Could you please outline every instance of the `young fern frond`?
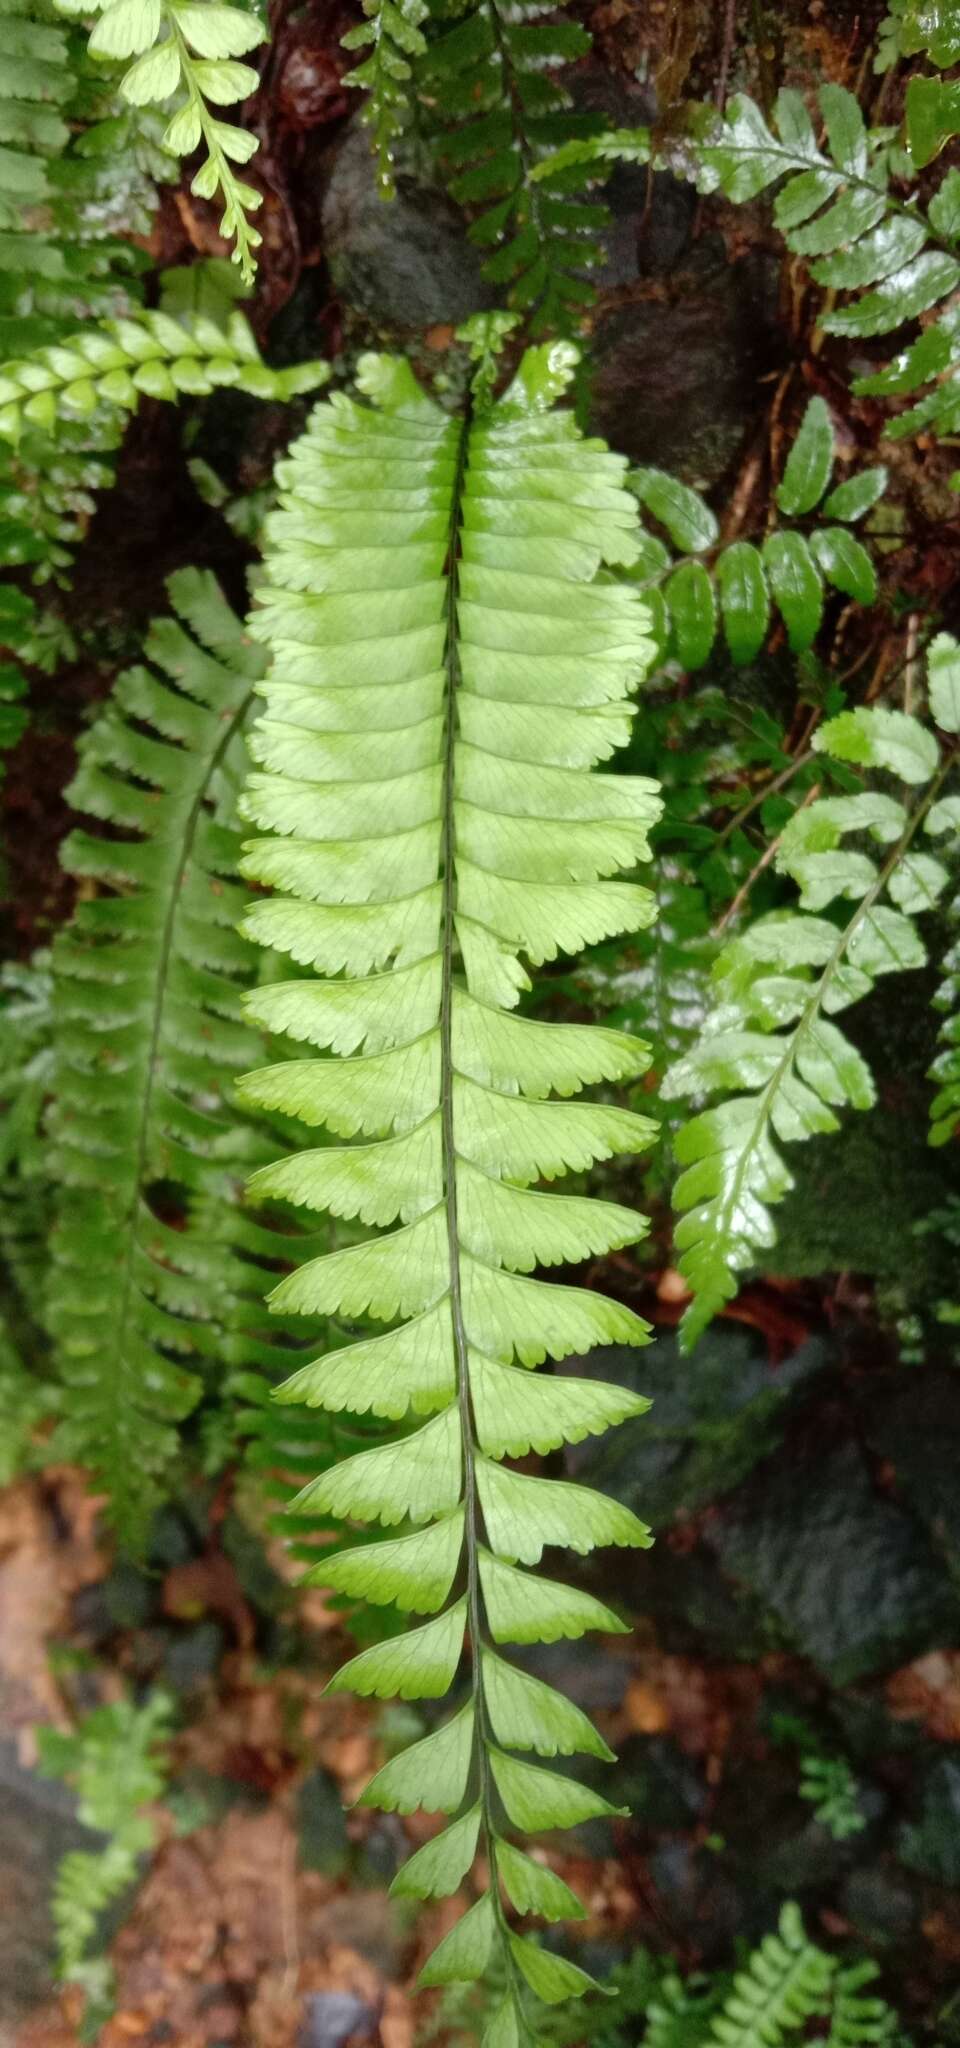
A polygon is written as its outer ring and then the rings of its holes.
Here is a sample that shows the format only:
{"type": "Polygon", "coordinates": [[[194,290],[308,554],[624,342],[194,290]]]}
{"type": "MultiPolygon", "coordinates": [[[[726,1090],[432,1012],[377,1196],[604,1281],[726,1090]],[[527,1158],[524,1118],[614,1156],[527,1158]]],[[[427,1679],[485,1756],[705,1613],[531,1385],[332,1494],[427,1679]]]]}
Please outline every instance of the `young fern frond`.
{"type": "Polygon", "coordinates": [[[111,835],[74,831],[63,850],[67,870],[96,888],[54,944],[56,1040],[54,1162],[63,1193],[54,1237],[48,1313],[65,1384],[59,1438],[62,1453],[93,1467],[120,1533],[134,1546],[178,1448],[176,1429],[200,1396],[205,1364],[290,1369],[279,1331],[263,1333],[262,1298],[288,1251],[288,1240],[239,1212],[243,1174],[264,1155],[264,1138],[227,1114],[231,1076],[258,1054],[260,1040],[239,1015],[240,993],[257,973],[258,952],[234,930],[245,898],[237,874],[236,792],[244,761],[242,731],[263,664],[209,575],[183,570],[169,584],[176,617],[156,620],[146,643],[150,665],[126,671],[83,745],[79,771],[68,793],[76,806],[111,828],[111,835]]]}
{"type": "Polygon", "coordinates": [[[528,2038],[521,1987],[550,2002],[587,1989],[585,1973],[511,1931],[503,1904],[552,1919],[579,1910],[566,1885],[511,1846],[504,1832],[558,1828],[612,1809],[594,1791],[509,1752],[609,1754],[580,1710],[503,1658],[493,1644],[550,1640],[614,1621],[595,1601],[523,1571],[549,1546],[646,1545],[649,1532],[631,1512],[587,1488],[515,1472],[502,1459],[600,1431],[646,1405],[622,1388],[528,1370],[602,1342],[644,1343],[648,1329],[632,1311],[591,1292],[527,1278],[536,1265],[573,1262],[638,1238],[642,1221],[620,1206],[534,1191],[537,1180],[649,1142],[649,1121],[613,1107],[555,1100],[644,1071],[646,1047],[614,1031],[513,1016],[534,965],[649,918],[649,891],[609,877],[641,860],[659,807],[651,780],[591,775],[650,656],[637,593],[602,575],[603,563],[630,564],[639,544],[622,462],[548,406],[569,378],[574,352],[557,345],[528,352],[505,398],[461,421],[438,410],[401,361],[367,356],[358,371],[368,406],[340,397],[319,407],[279,473],[282,505],[269,521],[266,583],[251,625],[273,655],[244,808],[263,836],[246,849],[245,872],[282,893],[250,910],[245,931],[317,974],[257,991],[248,1001],[253,1020],[300,1043],[308,1056],[245,1078],[241,1097],[332,1133],[333,1140],[257,1174],[253,1193],[398,1228],[302,1266],[272,1296],[280,1311],[338,1314],[361,1329],[357,1342],[302,1369],[282,1397],[410,1420],[407,1435],[334,1468],[304,1490],[302,1505],[386,1525],[387,1540],[322,1560],[322,1581],[428,1619],[347,1663],[335,1686],[380,1697],[441,1698],[454,1684],[470,1632],[469,1694],[456,1715],[376,1773],[364,1803],[456,1817],[399,1875],[396,1890],[429,1897],[456,1891],[481,1846],[491,1883],[426,1965],[425,1985],[480,1978],[502,1957],[509,1987],[485,2038],[491,2047],[528,2038]]]}
{"type": "Polygon", "coordinates": [[[881,466],[857,473],[830,490],[835,454],[834,428],[826,403],[819,395],[809,401],[788,456],[775,500],[781,519],[759,546],[744,538],[721,546],[718,521],[699,492],[655,467],[632,472],[630,481],[642,505],[683,557],[678,563],[659,534],[647,533],[637,575],[652,612],[654,630],[663,654],[675,658],[690,673],[703,668],[712,655],[721,621],[728,650],[735,664],[753,662],[765,642],[773,609],[780,611],[792,652],[803,652],[813,644],[822,621],[826,583],[860,604],[874,604],[878,585],[871,555],[849,528],[881,498],[888,472],[881,466]],[[807,528],[785,521],[816,520],[807,528]]]}
{"type": "Polygon", "coordinates": [[[211,108],[233,105],[248,98],[259,86],[259,73],[238,60],[268,39],[259,16],[219,0],[55,0],[62,14],[100,16],[88,40],[91,57],[106,63],[130,63],[120,82],[121,95],[137,108],[175,101],[175,109],[163,132],[162,145],[174,157],[189,156],[202,147],[204,160],[190,183],[193,194],[223,203],[220,233],[233,243],[232,254],[246,283],[252,282],[256,268],[254,252],[262,240],[250,217],[261,205],[262,194],[239,177],[234,166],[248,163],[258,148],[256,135],[218,117],[211,108]]]}
{"type": "MultiPolygon", "coordinates": [[[[825,798],[796,811],[782,836],[776,865],[800,887],[799,911],[777,911],[756,921],[726,947],[713,967],[719,1000],[695,1047],[669,1070],[661,1088],[666,1099],[722,1094],[723,1100],[694,1117],[678,1134],[674,1153],[683,1170],[675,1188],[679,1266],[695,1297],[683,1318],[682,1337],[688,1347],[737,1289],[738,1277],[776,1237],[770,1211],[794,1183],[776,1145],[836,1130],[838,1107],[872,1108],[876,1090],[867,1064],[833,1019],[872,989],[878,976],[924,966],[927,954],[913,918],[936,906],[950,878],[942,861],[914,846],[919,836],[956,831],[958,799],[940,794],[957,756],[955,748],[941,754],[935,734],[916,718],[898,711],[862,708],[842,713],[818,729],[814,749],[859,769],[871,768],[895,777],[915,793],[907,804],[880,790],[825,798]],[[850,904],[842,922],[822,913],[850,904]],[[844,845],[848,835],[859,839],[869,852],[844,845]]],[[[959,650],[944,634],[930,670],[931,711],[943,733],[960,732],[960,694],[955,685],[959,650]]]]}
{"type": "Polygon", "coordinates": [[[388,199],[395,195],[395,146],[408,125],[413,97],[413,63],[426,54],[427,44],[422,25],[429,15],[427,0],[363,0],[364,21],[343,35],[342,44],[347,51],[368,50],[370,54],[346,76],[343,82],[366,90],[368,97],[364,105],[364,119],[372,131],[381,197],[388,199]]]}
{"type": "Polygon", "coordinates": [[[712,2020],[710,2034],[724,2048],[779,2048],[780,2043],[829,2011],[831,1986],[836,1968],[835,1960],[813,1944],[805,1932],[799,1908],[790,1901],[781,1910],[778,1932],[766,1935],[737,1976],[720,2012],[712,2020]]]}

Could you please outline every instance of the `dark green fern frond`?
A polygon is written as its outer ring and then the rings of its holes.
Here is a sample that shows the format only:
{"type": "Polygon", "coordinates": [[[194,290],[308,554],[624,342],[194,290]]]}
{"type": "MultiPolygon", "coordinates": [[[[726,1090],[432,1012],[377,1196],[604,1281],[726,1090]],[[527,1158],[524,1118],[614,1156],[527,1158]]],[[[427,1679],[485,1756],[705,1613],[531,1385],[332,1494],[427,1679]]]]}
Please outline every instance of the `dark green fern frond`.
{"type": "Polygon", "coordinates": [[[412,1629],[361,1652],[333,1683],[364,1695],[439,1698],[452,1687],[470,1630],[472,1677],[461,1711],[378,1773],[363,1798],[390,1811],[423,1807],[457,1817],[398,1874],[395,1892],[420,1899],[456,1891],[481,1845],[491,1880],[423,1970],[425,1986],[506,1973],[506,1991],[484,2036],[489,2046],[529,2039],[525,1991],[554,2004],[591,1987],[584,1971],[513,1930],[506,1909],[553,1919],[579,1910],[569,1890],[508,1838],[612,1811],[588,1786],[515,1756],[609,1755],[581,1710],[502,1655],[502,1646],[618,1628],[616,1617],[582,1592],[528,1575],[546,1545],[647,1544],[650,1535],[634,1515],[587,1488],[541,1479],[504,1462],[582,1440],[646,1406],[623,1388],[529,1369],[603,1341],[645,1342],[646,1325],[618,1302],[528,1278],[535,1267],[577,1263],[642,1234],[642,1220],[620,1206],[540,1191],[537,1184],[649,1142],[650,1123],[608,1103],[570,1103],[585,1085],[643,1072],[647,1048],[615,1031],[539,1022],[512,1015],[534,965],[649,919],[650,892],[613,876],[643,860],[659,806],[651,780],[590,773],[624,734],[626,704],[651,653],[638,594],[601,571],[633,560],[639,543],[622,461],[549,406],[571,376],[575,352],[558,343],[528,352],[505,399],[462,421],[437,410],[401,361],[366,357],[358,372],[368,407],[340,397],[318,408],[279,474],[281,506],[268,522],[267,580],[251,624],[273,653],[244,811],[266,835],[247,848],[245,870],[282,893],[253,907],[245,930],[313,973],[256,992],[247,1005],[255,1021],[294,1040],[303,1056],[246,1078],[243,1099],[344,1139],[303,1150],[254,1176],[251,1192],[385,1230],[302,1266],[271,1297],[280,1313],[336,1315],[359,1336],[296,1373],[280,1398],[399,1421],[405,1433],[332,1466],[303,1489],[302,1508],[386,1526],[386,1539],[326,1555],[316,1574],[328,1587],[417,1617],[412,1629]],[[356,1331],[360,1317],[388,1327],[379,1337],[356,1331]]]}
{"type": "Polygon", "coordinates": [[[532,333],[567,331],[595,297],[588,272],[600,261],[607,209],[584,195],[585,176],[577,167],[538,187],[530,176],[536,164],[569,140],[596,132],[596,117],[574,113],[559,71],[589,51],[591,38],[579,24],[564,18],[542,0],[521,0],[520,6],[486,0],[466,11],[453,0],[435,0],[433,19],[437,32],[416,68],[417,85],[443,132],[437,148],[454,197],[475,213],[470,237],[488,252],[483,276],[504,290],[508,303],[528,316],[532,333]]]}
{"type": "MultiPolygon", "coordinates": [[[[863,708],[834,717],[817,731],[814,750],[861,771],[873,768],[912,791],[906,803],[880,789],[827,797],[796,811],[780,838],[776,866],[800,888],[799,910],[779,910],[752,923],[726,947],[714,966],[717,1004],[695,1047],[675,1064],[662,1083],[665,1097],[723,1097],[681,1130],[674,1149],[684,1170],[675,1189],[680,1267],[695,1297],[681,1328],[689,1345],[736,1290],[739,1276],[775,1238],[770,1210],[793,1184],[777,1145],[836,1130],[838,1107],[871,1108],[876,1094],[868,1064],[833,1019],[872,989],[878,976],[921,967],[927,956],[914,917],[935,907],[949,882],[948,869],[932,853],[916,850],[919,837],[956,830],[957,798],[940,794],[956,760],[956,747],[942,751],[931,728],[903,712],[863,708]]],[[[943,635],[930,669],[931,711],[942,733],[960,732],[960,650],[943,635]]]]}
{"type": "Polygon", "coordinates": [[[127,671],[85,742],[70,798],[109,829],[73,832],[65,847],[64,864],[85,884],[85,898],[54,947],[57,1068],[53,1140],[63,1195],[55,1237],[48,1312],[66,1387],[59,1441],[65,1453],[93,1467],[123,1534],[135,1537],[177,1448],[176,1428],[198,1399],[205,1363],[220,1364],[224,1327],[239,1318],[252,1368],[262,1364],[256,1338],[262,1296],[283,1266],[287,1241],[237,1217],[231,1244],[190,1206],[204,1196],[236,1210],[245,1171],[263,1155],[252,1132],[227,1111],[231,1077],[256,1056],[259,1040],[239,1016],[240,994],[256,974],[257,952],[235,929],[246,897],[237,877],[236,789],[243,762],[242,730],[263,664],[209,576],[186,570],[170,580],[176,617],[156,620],[146,643],[150,665],[127,671]]]}
{"type": "MultiPolygon", "coordinates": [[[[939,1036],[942,1047],[930,1069],[930,1078],[937,1086],[931,1106],[930,1142],[937,1147],[949,1141],[960,1127],[960,935],[948,949],[942,963],[944,977],[935,994],[934,1006],[944,1017],[939,1036]]],[[[936,723],[947,733],[960,734],[960,657],[956,642],[943,633],[934,639],[929,649],[928,666],[931,712],[936,723]]],[[[929,825],[953,855],[953,866],[960,865],[960,798],[946,799],[938,808],[929,825]]],[[[952,929],[960,929],[960,891],[952,899],[946,913],[952,929]]]]}
{"type": "Polygon", "coordinates": [[[643,557],[633,572],[649,604],[663,657],[676,660],[687,672],[696,672],[709,662],[721,627],[731,659],[738,664],[752,663],[765,643],[772,618],[779,612],[791,651],[801,653],[813,646],[823,618],[825,597],[830,587],[862,605],[873,605],[877,596],[877,578],[870,552],[850,530],[882,497],[888,473],[882,465],[856,473],[831,488],[836,450],[833,423],[826,403],[819,395],[808,401],[774,498],[779,517],[764,539],[741,538],[724,546],[716,517],[700,493],[658,468],[633,471],[630,484],[658,530],[645,536],[643,557]]]}

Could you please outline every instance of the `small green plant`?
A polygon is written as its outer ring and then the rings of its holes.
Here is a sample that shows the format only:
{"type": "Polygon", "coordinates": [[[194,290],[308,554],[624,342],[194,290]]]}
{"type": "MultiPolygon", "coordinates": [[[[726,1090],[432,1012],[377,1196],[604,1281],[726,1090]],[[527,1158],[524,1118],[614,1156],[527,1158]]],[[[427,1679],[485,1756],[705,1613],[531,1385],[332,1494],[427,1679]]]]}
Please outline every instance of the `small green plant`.
{"type": "Polygon", "coordinates": [[[859,1802],[857,1779],[845,1758],[811,1753],[803,1756],[800,1769],[799,1795],[813,1807],[815,1820],[825,1827],[836,1841],[841,1841],[865,1829],[866,1820],[859,1802]]]}
{"type": "Polygon", "coordinates": [[[87,1994],[83,2038],[92,2042],[112,2010],[113,1981],[110,1963],[98,1948],[103,1914],[136,1881],[142,1856],[153,1846],[154,1823],[147,1809],[162,1797],[169,1775],[168,1749],[173,1705],[162,1692],[154,1691],[141,1706],[128,1699],[95,1709],[70,1734],[51,1727],[38,1729],[39,1769],[47,1776],[63,1779],[75,1789],[79,1821],[108,1838],[102,1849],[70,1851],[61,1861],[54,1886],[53,1915],[57,1936],[59,1976],[83,1986],[87,1994]]]}

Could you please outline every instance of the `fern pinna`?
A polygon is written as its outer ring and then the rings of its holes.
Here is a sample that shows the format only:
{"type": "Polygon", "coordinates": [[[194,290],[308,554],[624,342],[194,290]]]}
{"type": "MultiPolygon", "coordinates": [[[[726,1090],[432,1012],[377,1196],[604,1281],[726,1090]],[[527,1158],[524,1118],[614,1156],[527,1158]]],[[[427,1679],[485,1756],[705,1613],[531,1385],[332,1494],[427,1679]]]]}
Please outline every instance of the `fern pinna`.
{"type": "Polygon", "coordinates": [[[333,1685],[365,1695],[440,1698],[455,1685],[468,1632],[472,1678],[459,1711],[375,1776],[365,1803],[458,1816],[401,1871],[394,1890],[421,1899],[455,1892],[481,1848],[491,1882],[426,1964],[424,1985],[484,1977],[496,1943],[508,1961],[509,1989],[485,2037],[492,2048],[529,2038],[521,1987],[553,2002],[584,1991],[585,1973],[510,1929],[503,1903],[553,1919],[581,1911],[564,1882],[506,1841],[503,1829],[552,1830],[612,1810],[593,1790],[510,1753],[610,1755],[583,1712],[503,1658],[498,1648],[621,1626],[593,1597],[526,1573],[548,1546],[647,1545],[649,1532],[631,1512],[585,1487],[533,1477],[502,1462],[599,1432],[647,1405],[617,1386],[529,1370],[602,1342],[644,1343],[648,1328],[631,1310],[588,1291],[529,1279],[534,1266],[576,1262],[638,1239],[642,1220],[617,1205],[533,1191],[532,1184],[648,1143],[649,1121],[614,1105],[549,1101],[643,1072],[647,1049],[617,1031],[513,1016],[532,965],[649,920],[650,892],[609,876],[642,860],[658,806],[652,781],[588,773],[624,739],[649,650],[641,601],[601,569],[635,559],[638,532],[621,460],[549,407],[570,376],[574,352],[559,344],[528,352],[506,397],[462,421],[439,410],[400,360],[364,357],[358,379],[369,406],[340,396],[319,407],[279,473],[282,505],[269,522],[266,581],[251,627],[273,652],[244,809],[268,835],[248,847],[246,872],[281,892],[251,909],[245,929],[319,975],[256,991],[248,1003],[254,1021],[316,1050],[243,1081],[245,1100],[362,1144],[308,1149],[254,1176],[253,1192],[396,1230],[310,1261],[275,1289],[276,1308],[397,1325],[299,1370],[281,1398],[410,1420],[399,1440],[349,1459],[305,1489],[301,1503],[401,1532],[325,1560],[317,1575],[341,1590],[430,1619],[349,1661],[333,1685]]]}

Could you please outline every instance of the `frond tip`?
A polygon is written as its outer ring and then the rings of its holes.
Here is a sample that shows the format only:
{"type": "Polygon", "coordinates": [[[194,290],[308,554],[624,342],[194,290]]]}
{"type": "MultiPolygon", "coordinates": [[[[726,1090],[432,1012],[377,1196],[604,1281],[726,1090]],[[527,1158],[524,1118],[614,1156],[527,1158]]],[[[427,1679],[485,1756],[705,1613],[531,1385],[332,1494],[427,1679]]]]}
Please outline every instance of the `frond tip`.
{"type": "Polygon", "coordinates": [[[305,1366],[279,1397],[409,1419],[411,1432],[319,1476],[300,1501],[399,1532],[318,1564],[314,1577],[433,1619],[358,1656],[334,1683],[366,1694],[440,1697],[454,1681],[469,1633],[472,1671],[470,1706],[377,1774],[364,1799],[389,1809],[464,1812],[408,1866],[398,1886],[421,1898],[455,1891],[481,1845],[492,1882],[426,1966],[424,1984],[481,1974],[496,1942],[512,1988],[490,2041],[529,2039],[520,1984],[548,2001],[582,1994],[591,1980],[510,1931],[499,1885],[521,1913],[577,1910],[567,1889],[500,1839],[493,1784],[514,1827],[555,1828],[611,1808],[586,1787],[510,1756],[509,1750],[608,1753],[580,1711],[492,1649],[622,1626],[587,1595],[526,1573],[546,1545],[648,1544],[650,1532],[628,1509],[585,1488],[513,1472],[501,1460],[557,1447],[643,1411],[644,1400],[616,1386],[529,1371],[599,1342],[645,1343],[648,1329],[629,1307],[526,1276],[537,1266],[578,1262],[640,1236],[641,1220],[616,1204],[555,1195],[535,1185],[648,1142],[649,1120],[613,1106],[558,1100],[644,1072],[647,1048],[621,1033],[513,1015],[533,963],[650,920],[650,892],[616,876],[644,859],[660,802],[650,780],[594,775],[649,660],[645,611],[634,589],[602,578],[603,564],[635,559],[638,527],[621,460],[549,406],[569,372],[569,350],[530,350],[504,399],[462,422],[437,410],[402,363],[368,357],[359,370],[371,407],[338,396],[318,408],[280,473],[281,503],[268,528],[267,578],[251,626],[272,652],[244,806],[263,837],[247,847],[246,873],[284,892],[250,911],[247,929],[316,973],[258,991],[248,1006],[256,1020],[319,1052],[245,1077],[243,1097],[360,1144],[307,1150],[257,1176],[256,1190],[393,1230],[308,1262],[275,1290],[277,1308],[401,1324],[305,1366]]]}

